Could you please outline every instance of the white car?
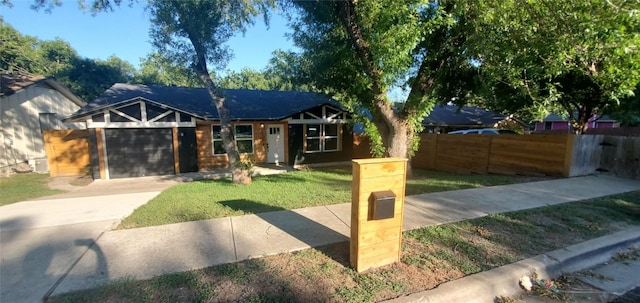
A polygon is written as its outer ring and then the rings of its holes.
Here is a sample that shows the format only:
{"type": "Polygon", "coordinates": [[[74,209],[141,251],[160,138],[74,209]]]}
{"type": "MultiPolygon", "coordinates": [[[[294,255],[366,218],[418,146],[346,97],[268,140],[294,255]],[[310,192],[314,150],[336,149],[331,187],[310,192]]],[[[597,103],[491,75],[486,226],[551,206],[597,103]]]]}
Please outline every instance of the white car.
{"type": "Polygon", "coordinates": [[[517,132],[507,129],[483,128],[485,129],[472,129],[453,131],[447,133],[449,134],[518,134],[517,132]]]}

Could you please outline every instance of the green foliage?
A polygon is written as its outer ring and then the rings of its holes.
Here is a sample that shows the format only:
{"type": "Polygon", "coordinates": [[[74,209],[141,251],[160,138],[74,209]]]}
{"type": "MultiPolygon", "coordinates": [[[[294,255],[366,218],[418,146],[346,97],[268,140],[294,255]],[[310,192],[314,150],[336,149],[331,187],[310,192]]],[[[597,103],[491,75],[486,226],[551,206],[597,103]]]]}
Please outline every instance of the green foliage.
{"type": "Polygon", "coordinates": [[[68,87],[72,91],[80,97],[87,101],[93,100],[107,89],[116,83],[131,83],[135,81],[136,71],[134,67],[129,63],[112,55],[106,60],[97,60],[77,57],[71,60],[69,67],[56,74],[57,79],[68,87]]]}
{"type": "Polygon", "coordinates": [[[417,145],[412,136],[420,131],[422,119],[428,114],[443,91],[449,91],[445,84],[460,75],[452,73],[453,69],[462,70],[471,64],[463,60],[454,61],[448,60],[455,51],[457,35],[451,35],[451,28],[456,25],[455,18],[442,6],[427,0],[403,1],[386,0],[382,1],[328,1],[324,2],[296,1],[297,18],[293,23],[293,40],[303,51],[300,57],[302,73],[312,87],[336,96],[346,106],[356,112],[366,109],[367,113],[360,115],[359,123],[369,119],[371,124],[365,123],[367,134],[372,140],[376,152],[382,149],[385,155],[408,157],[417,145]],[[410,93],[402,106],[396,106],[386,97],[393,88],[406,88],[410,93]]]}
{"type": "Polygon", "coordinates": [[[33,73],[42,74],[46,71],[47,65],[42,56],[40,50],[40,45],[41,41],[34,37],[28,36],[24,36],[17,31],[12,27],[4,22],[0,17],[0,47],[0,71],[12,73],[25,73],[29,72],[33,73]]]}
{"type": "Polygon", "coordinates": [[[95,98],[116,82],[127,83],[134,82],[137,75],[135,68],[129,63],[117,57],[113,56],[105,60],[90,59],[81,57],[68,43],[58,38],[48,41],[43,41],[34,37],[24,36],[8,25],[3,23],[0,27],[0,59],[0,71],[11,73],[53,76],[82,99],[89,101],[95,98]]]}
{"type": "Polygon", "coordinates": [[[141,60],[139,76],[136,78],[136,82],[146,84],[153,84],[170,86],[197,87],[201,87],[202,83],[195,74],[193,70],[187,66],[174,63],[172,60],[161,53],[156,52],[149,54],[141,60]]]}
{"type": "Polygon", "coordinates": [[[614,107],[609,111],[614,118],[618,121],[624,126],[629,126],[631,127],[640,125],[640,83],[634,92],[634,95],[621,100],[619,105],[614,107]]]}
{"type": "Polygon", "coordinates": [[[592,114],[606,112],[630,95],[640,81],[640,4],[636,1],[601,1],[597,0],[575,1],[566,0],[556,1],[547,0],[535,1],[472,1],[464,2],[476,17],[469,19],[475,29],[482,29],[470,33],[465,43],[467,52],[478,62],[484,80],[488,86],[487,103],[499,108],[524,109],[535,114],[539,119],[560,107],[567,114],[576,128],[580,129],[592,114]]]}

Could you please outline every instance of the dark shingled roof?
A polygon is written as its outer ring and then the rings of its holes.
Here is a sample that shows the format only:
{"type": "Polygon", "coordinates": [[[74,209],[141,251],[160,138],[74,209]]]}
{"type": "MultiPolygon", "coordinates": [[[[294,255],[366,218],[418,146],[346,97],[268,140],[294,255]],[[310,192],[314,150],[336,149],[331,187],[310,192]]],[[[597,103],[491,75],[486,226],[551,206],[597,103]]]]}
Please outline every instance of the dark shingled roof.
{"type": "MultiPolygon", "coordinates": [[[[88,116],[108,108],[127,104],[142,99],[170,107],[175,110],[181,111],[205,120],[215,120],[219,119],[217,111],[206,89],[168,86],[146,85],[135,85],[116,83],[95,99],[72,115],[66,120],[73,120],[88,116]]],[[[342,109],[337,101],[325,95],[307,92],[250,90],[244,89],[226,89],[224,92],[226,105],[230,112],[232,120],[280,120],[309,109],[326,104],[342,109]]]]}
{"type": "Polygon", "coordinates": [[[47,79],[46,77],[38,75],[26,75],[4,74],[0,74],[0,96],[9,96],[20,90],[24,88],[42,81],[47,79]]]}
{"type": "Polygon", "coordinates": [[[464,106],[460,108],[456,105],[436,105],[428,116],[422,122],[423,125],[442,125],[440,126],[453,125],[478,126],[483,125],[488,126],[492,126],[496,123],[507,118],[507,116],[499,114],[476,107],[464,106]]]}

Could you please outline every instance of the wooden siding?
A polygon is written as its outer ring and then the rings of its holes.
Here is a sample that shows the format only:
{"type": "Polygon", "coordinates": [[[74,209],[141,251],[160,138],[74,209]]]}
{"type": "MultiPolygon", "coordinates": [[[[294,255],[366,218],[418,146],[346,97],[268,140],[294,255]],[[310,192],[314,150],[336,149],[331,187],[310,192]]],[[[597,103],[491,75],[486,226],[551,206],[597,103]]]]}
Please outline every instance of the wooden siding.
{"type": "Polygon", "coordinates": [[[484,174],[490,173],[507,174],[540,174],[558,176],[569,176],[570,172],[573,141],[573,135],[470,135],[422,134],[420,148],[412,160],[412,167],[457,172],[470,172],[484,174]]]}
{"type": "Polygon", "coordinates": [[[362,134],[353,134],[353,156],[352,154],[353,159],[359,159],[372,158],[370,149],[371,145],[370,141],[366,135],[362,134]]]}
{"type": "Polygon", "coordinates": [[[50,174],[52,177],[61,176],[75,176],[87,174],[90,166],[90,156],[88,138],[89,132],[86,130],[45,130],[43,133],[45,143],[50,174]]]}
{"type": "MultiPolygon", "coordinates": [[[[310,164],[331,163],[349,161],[353,159],[353,155],[354,143],[351,129],[345,124],[340,124],[338,137],[340,142],[339,145],[339,149],[335,151],[328,151],[318,152],[302,153],[301,155],[305,159],[300,163],[295,163],[300,165],[310,164]]],[[[299,146],[299,150],[303,149],[306,142],[303,136],[303,146],[299,146]]]]}
{"type": "MultiPolygon", "coordinates": [[[[219,123],[199,123],[196,127],[197,155],[199,169],[203,170],[228,167],[228,155],[213,155],[212,138],[212,126],[219,123]]],[[[254,160],[256,164],[262,164],[267,162],[267,142],[265,128],[261,128],[261,124],[278,124],[280,123],[266,122],[242,122],[232,123],[232,125],[241,124],[239,125],[253,124],[254,149],[254,153],[252,154],[241,155],[241,157],[250,157],[254,160]]],[[[284,135],[286,141],[287,127],[286,123],[282,123],[284,135]]],[[[285,160],[287,156],[287,145],[285,140],[285,160]]]]}

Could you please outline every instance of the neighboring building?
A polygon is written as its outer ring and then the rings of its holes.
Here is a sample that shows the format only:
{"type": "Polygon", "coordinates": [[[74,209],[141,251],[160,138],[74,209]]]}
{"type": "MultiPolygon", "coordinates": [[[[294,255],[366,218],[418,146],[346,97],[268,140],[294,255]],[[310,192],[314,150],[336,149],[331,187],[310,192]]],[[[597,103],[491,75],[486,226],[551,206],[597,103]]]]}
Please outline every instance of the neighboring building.
{"type": "MultiPolygon", "coordinates": [[[[535,129],[536,132],[555,132],[566,133],[573,132],[573,128],[570,123],[568,117],[564,118],[559,115],[555,114],[550,114],[541,121],[536,122],[535,129]]],[[[587,125],[587,129],[604,128],[612,128],[619,127],[619,123],[614,119],[606,115],[600,116],[596,114],[589,119],[587,125]]]]}
{"type": "Polygon", "coordinates": [[[46,151],[42,131],[48,129],[71,129],[82,128],[82,125],[64,124],[61,120],[87,104],[71,92],[52,77],[34,76],[26,76],[7,74],[1,74],[0,79],[0,141],[2,145],[0,152],[0,173],[5,175],[18,164],[26,162],[37,172],[48,172],[46,151]]]}
{"type": "MultiPolygon", "coordinates": [[[[85,121],[90,133],[93,178],[116,178],[155,175],[163,175],[207,170],[228,166],[228,158],[222,146],[218,113],[206,89],[166,86],[115,84],[97,98],[70,116],[66,121],[75,122],[85,121]]],[[[244,90],[229,89],[224,91],[226,105],[230,112],[238,148],[243,157],[250,157],[257,163],[289,164],[339,162],[351,160],[353,147],[352,129],[346,123],[351,117],[335,100],[325,95],[304,92],[244,90]]]]}
{"type": "MultiPolygon", "coordinates": [[[[425,128],[424,133],[447,133],[451,131],[480,128],[494,128],[499,126],[508,120],[514,120],[509,116],[500,114],[477,107],[467,106],[460,107],[456,105],[436,105],[428,116],[424,118],[422,124],[425,128]]],[[[516,123],[523,124],[518,121],[516,123]]]]}

